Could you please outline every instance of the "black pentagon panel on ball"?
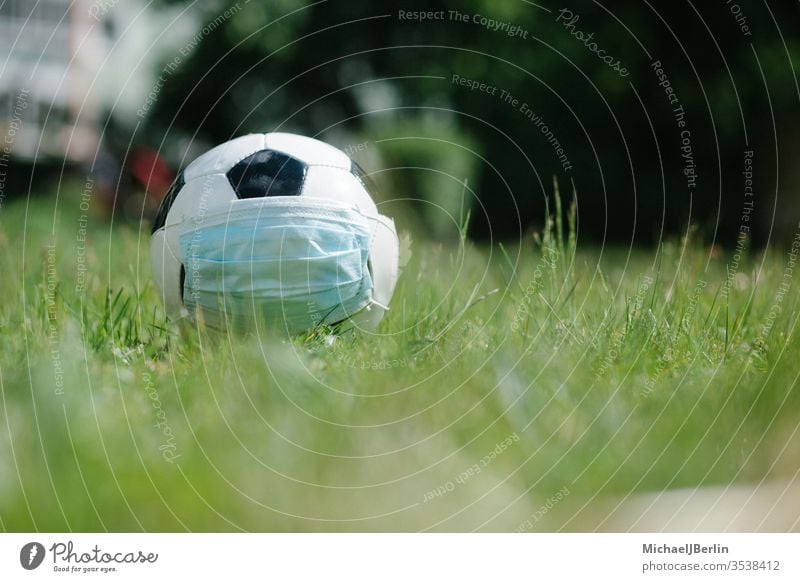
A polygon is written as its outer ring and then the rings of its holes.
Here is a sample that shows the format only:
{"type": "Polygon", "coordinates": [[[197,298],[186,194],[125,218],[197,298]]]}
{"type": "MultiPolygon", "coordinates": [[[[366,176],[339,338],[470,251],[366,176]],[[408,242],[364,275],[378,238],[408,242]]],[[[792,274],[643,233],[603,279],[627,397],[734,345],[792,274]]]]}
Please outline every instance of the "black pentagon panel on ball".
{"type": "Polygon", "coordinates": [[[355,161],[351,160],[351,172],[363,185],[373,200],[377,200],[377,187],[374,181],[369,176],[355,161]]]}
{"type": "Polygon", "coordinates": [[[238,163],[227,172],[227,177],[236,194],[239,199],[279,196],[298,196],[301,192],[307,168],[304,163],[283,153],[268,149],[259,151],[249,156],[238,163]]]}
{"type": "Polygon", "coordinates": [[[168,213],[179,193],[185,184],[184,174],[181,172],[173,183],[169,190],[160,203],[159,208],[153,223],[151,234],[156,232],[159,229],[165,225],[168,213]]]}

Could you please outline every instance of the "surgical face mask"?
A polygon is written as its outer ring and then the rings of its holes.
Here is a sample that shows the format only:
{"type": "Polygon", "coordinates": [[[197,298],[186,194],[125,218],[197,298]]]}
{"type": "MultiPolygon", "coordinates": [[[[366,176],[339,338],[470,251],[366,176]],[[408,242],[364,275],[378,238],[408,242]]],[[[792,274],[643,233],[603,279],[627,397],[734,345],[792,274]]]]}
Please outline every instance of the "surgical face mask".
{"type": "Polygon", "coordinates": [[[373,283],[368,266],[368,255],[371,233],[369,219],[354,208],[332,201],[303,197],[271,197],[233,201],[227,206],[213,209],[181,225],[180,242],[185,272],[183,297],[186,308],[214,328],[247,328],[258,322],[275,325],[294,334],[324,324],[333,324],[348,318],[367,306],[372,300],[373,283]]]}

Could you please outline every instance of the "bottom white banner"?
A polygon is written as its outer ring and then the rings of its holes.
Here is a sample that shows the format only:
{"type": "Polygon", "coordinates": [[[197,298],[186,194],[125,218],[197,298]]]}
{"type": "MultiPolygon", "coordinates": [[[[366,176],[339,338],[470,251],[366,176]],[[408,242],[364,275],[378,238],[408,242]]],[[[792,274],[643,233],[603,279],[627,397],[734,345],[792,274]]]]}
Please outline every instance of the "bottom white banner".
{"type": "Polygon", "coordinates": [[[530,580],[800,580],[800,534],[83,534],[15,534],[0,534],[0,580],[90,579],[95,580],[150,580],[225,577],[229,579],[360,581],[456,580],[460,581],[525,579],[530,580]]]}

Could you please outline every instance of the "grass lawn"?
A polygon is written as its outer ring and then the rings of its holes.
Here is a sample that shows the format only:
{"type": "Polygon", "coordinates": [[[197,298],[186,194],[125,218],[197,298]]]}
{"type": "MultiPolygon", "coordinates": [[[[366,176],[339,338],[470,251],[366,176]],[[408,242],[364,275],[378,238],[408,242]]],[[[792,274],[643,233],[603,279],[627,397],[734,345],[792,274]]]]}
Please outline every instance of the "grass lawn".
{"type": "Polygon", "coordinates": [[[63,190],[60,197],[5,202],[0,217],[0,530],[263,530],[577,530],[605,502],[641,492],[794,478],[800,459],[797,326],[800,282],[792,278],[790,249],[719,254],[688,240],[673,240],[652,251],[576,246],[573,227],[558,224],[516,246],[443,245],[415,237],[387,319],[376,333],[333,337],[322,331],[290,340],[268,330],[248,336],[216,335],[189,325],[166,324],[149,272],[149,231],[102,220],[79,208],[80,191],[63,190]]]}

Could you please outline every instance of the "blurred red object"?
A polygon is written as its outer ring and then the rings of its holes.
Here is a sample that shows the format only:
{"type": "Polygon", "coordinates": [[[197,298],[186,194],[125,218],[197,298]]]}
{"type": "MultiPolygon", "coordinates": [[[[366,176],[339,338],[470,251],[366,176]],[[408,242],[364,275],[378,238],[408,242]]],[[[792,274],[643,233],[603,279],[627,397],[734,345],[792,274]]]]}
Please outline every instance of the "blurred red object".
{"type": "Polygon", "coordinates": [[[129,170],[136,182],[146,191],[148,203],[156,205],[163,199],[175,178],[174,174],[162,156],[154,149],[142,146],[135,149],[130,158],[129,170]]]}

